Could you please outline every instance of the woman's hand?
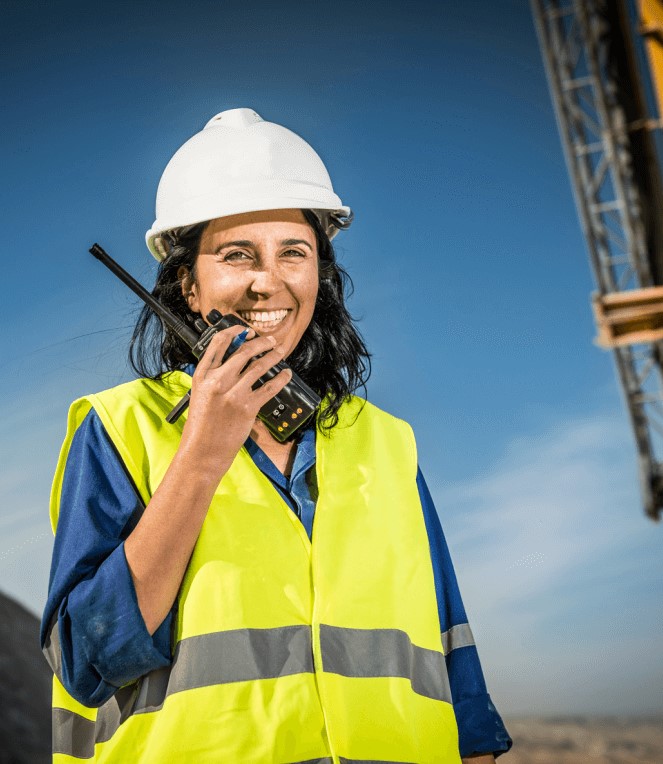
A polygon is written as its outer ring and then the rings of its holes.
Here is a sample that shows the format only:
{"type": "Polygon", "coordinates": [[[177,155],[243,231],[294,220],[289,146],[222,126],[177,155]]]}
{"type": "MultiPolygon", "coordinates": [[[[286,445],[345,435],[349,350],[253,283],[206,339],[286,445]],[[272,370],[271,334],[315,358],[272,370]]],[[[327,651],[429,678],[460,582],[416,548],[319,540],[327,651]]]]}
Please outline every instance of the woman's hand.
{"type": "Polygon", "coordinates": [[[219,480],[225,472],[250,433],[260,408],[286,385],[293,376],[290,370],[281,371],[256,390],[251,389],[256,381],[283,358],[283,352],[272,337],[256,336],[254,330],[249,330],[249,339],[222,364],[222,360],[232,340],[243,331],[243,326],[233,326],[216,334],[198,364],[192,380],[191,398],[187,422],[184,429],[180,448],[188,451],[219,480]],[[263,353],[261,358],[253,358],[263,353]]]}

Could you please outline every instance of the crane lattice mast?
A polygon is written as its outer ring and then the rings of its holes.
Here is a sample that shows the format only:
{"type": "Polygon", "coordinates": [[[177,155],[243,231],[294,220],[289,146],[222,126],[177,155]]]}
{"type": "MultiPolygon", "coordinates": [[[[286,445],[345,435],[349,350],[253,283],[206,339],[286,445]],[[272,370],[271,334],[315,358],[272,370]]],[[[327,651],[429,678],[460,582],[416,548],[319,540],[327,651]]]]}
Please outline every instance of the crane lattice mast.
{"type": "Polygon", "coordinates": [[[659,165],[652,133],[660,124],[649,117],[634,45],[629,9],[623,0],[531,0],[532,8],[580,220],[598,289],[592,299],[599,332],[597,343],[612,350],[636,441],[643,501],[646,515],[658,520],[663,507],[663,381],[661,373],[663,354],[663,229],[660,213],[663,196],[659,165]]]}

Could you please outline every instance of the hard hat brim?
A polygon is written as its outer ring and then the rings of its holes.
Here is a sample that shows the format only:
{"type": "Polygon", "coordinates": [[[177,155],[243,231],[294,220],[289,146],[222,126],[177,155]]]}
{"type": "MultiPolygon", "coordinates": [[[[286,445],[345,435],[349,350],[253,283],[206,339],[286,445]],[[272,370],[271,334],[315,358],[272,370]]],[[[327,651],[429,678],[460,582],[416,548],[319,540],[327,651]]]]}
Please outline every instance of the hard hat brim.
{"type": "MultiPolygon", "coordinates": [[[[233,203],[225,204],[223,214],[217,214],[220,206],[218,196],[206,206],[197,200],[196,210],[197,214],[186,215],[186,209],[179,215],[177,221],[155,221],[151,229],[146,232],[145,238],[148,249],[158,261],[162,261],[168,255],[161,239],[162,235],[168,231],[182,227],[206,222],[218,218],[247,212],[247,205],[242,199],[236,198],[233,203]],[[205,208],[209,209],[210,214],[204,216],[205,208]]],[[[250,212],[255,212],[274,209],[312,209],[317,215],[331,240],[338,232],[340,228],[328,219],[333,215],[351,220],[352,212],[350,207],[342,205],[336,196],[337,205],[330,206],[317,200],[298,198],[290,198],[282,196],[277,199],[272,196],[261,201],[252,198],[251,208],[250,212]],[[327,213],[327,222],[323,218],[323,214],[327,213]]]]}

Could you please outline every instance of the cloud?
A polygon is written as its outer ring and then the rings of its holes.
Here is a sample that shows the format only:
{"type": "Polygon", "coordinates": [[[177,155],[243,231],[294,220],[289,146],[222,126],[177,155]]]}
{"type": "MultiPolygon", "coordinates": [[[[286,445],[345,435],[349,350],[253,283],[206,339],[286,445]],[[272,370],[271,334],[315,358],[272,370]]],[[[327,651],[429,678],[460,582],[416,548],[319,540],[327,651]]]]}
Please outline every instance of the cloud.
{"type": "Polygon", "coordinates": [[[660,683],[663,678],[663,662],[655,645],[660,644],[663,613],[660,595],[653,596],[652,587],[661,579],[660,528],[644,517],[639,494],[633,441],[622,412],[559,421],[550,431],[512,439],[501,458],[482,474],[460,483],[431,486],[458,572],[462,592],[493,694],[501,696],[509,713],[541,712],[568,713],[574,703],[579,712],[648,712],[660,708],[660,683]],[[624,708],[624,697],[630,698],[632,709],[624,708]]]}

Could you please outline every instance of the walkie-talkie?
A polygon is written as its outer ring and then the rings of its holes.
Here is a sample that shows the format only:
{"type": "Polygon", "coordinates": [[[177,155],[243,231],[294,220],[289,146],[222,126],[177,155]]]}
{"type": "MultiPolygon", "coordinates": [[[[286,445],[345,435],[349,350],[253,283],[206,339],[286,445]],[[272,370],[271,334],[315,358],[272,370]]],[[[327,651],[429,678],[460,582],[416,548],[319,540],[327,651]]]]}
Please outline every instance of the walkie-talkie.
{"type": "MultiPolygon", "coordinates": [[[[218,310],[212,309],[207,316],[208,324],[199,317],[195,322],[195,331],[155,298],[98,245],[94,244],[89,251],[142,299],[189,347],[196,358],[200,359],[216,333],[233,325],[252,327],[234,314],[221,315],[218,310]]],[[[291,370],[293,376],[283,389],[260,408],[258,416],[265,424],[272,436],[279,442],[284,442],[295,434],[315,413],[322,399],[291,370]]],[[[252,389],[257,389],[281,371],[290,368],[285,361],[280,361],[257,380],[252,389]]],[[[190,397],[188,392],[165,418],[170,423],[174,423],[188,406],[190,397]]],[[[243,343],[235,338],[224,357],[224,361],[243,343]]]]}

